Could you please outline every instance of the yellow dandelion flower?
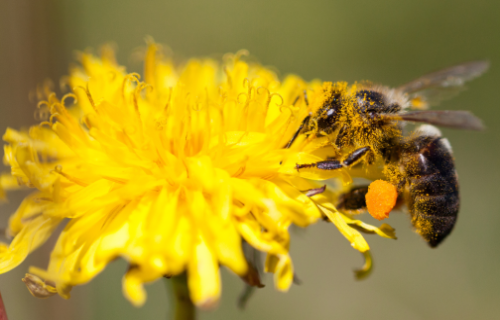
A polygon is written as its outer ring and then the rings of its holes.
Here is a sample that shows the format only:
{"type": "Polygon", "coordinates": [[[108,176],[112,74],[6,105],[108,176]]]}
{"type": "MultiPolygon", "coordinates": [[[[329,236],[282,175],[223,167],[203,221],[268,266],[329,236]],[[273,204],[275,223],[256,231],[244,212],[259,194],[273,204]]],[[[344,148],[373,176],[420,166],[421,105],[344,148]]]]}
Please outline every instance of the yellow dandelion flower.
{"type": "Polygon", "coordinates": [[[344,171],[296,170],[297,163],[311,163],[326,159],[321,151],[328,141],[300,136],[291,148],[284,148],[304,118],[321,107],[325,98],[322,84],[318,82],[307,83],[296,76],[288,76],[282,81],[271,71],[257,64],[244,62],[239,54],[226,56],[222,63],[207,59],[191,60],[181,67],[162,55],[158,45],[151,43],[146,51],[144,82],[138,74],[128,73],[115,62],[112,50],[106,48],[100,58],[87,53],[81,54],[81,66],[71,70],[68,82],[73,92],[59,99],[51,92],[37,105],[41,114],[48,114],[47,120],[25,132],[8,128],[3,138],[7,142],[4,161],[11,167],[11,173],[0,176],[0,192],[22,186],[36,189],[10,218],[8,233],[14,240],[0,246],[0,273],[4,273],[19,265],[30,253],[45,242],[59,224],[67,222],[53,250],[47,270],[32,267],[25,281],[38,296],[48,296],[56,292],[66,299],[72,287],[88,282],[119,256],[131,265],[123,279],[124,294],[134,305],[142,305],[147,297],[143,285],[164,276],[174,276],[187,273],[190,296],[196,306],[211,306],[219,299],[221,292],[219,269],[221,264],[243,278],[249,273],[249,267],[242,250],[242,241],[267,255],[265,270],[274,273],[276,289],[288,291],[293,279],[293,264],[289,253],[290,239],[288,230],[291,223],[304,228],[326,215],[358,251],[364,252],[368,263],[359,273],[360,278],[369,271],[368,245],[358,230],[364,230],[394,239],[393,229],[385,225],[377,229],[342,213],[332,206],[334,194],[327,191],[308,194],[307,190],[319,188],[315,181],[338,177],[348,183],[351,177],[344,171]]]}

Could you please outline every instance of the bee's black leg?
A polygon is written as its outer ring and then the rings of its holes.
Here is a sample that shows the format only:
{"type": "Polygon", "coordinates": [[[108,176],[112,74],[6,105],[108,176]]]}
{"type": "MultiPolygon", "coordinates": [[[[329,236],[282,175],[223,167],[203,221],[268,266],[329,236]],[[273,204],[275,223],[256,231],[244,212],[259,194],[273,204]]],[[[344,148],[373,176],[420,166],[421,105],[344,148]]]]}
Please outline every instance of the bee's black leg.
{"type": "Polygon", "coordinates": [[[349,191],[339,196],[338,202],[336,206],[337,209],[343,212],[352,213],[361,213],[367,210],[366,199],[365,201],[365,196],[368,191],[368,186],[359,186],[353,188],[349,191]]]}
{"type": "MultiPolygon", "coordinates": [[[[307,106],[309,106],[309,104],[308,100],[307,91],[305,90],[303,91],[304,97],[304,101],[307,106]]],[[[294,107],[295,105],[298,101],[300,98],[300,94],[299,97],[298,95],[292,104],[294,107]]]]}
{"type": "MultiPolygon", "coordinates": [[[[303,121],[296,132],[295,133],[292,138],[287,144],[285,147],[285,149],[289,148],[309,121],[311,117],[309,114],[303,121]]],[[[303,92],[304,96],[304,100],[306,105],[309,106],[308,95],[307,97],[307,92],[305,89],[303,92]]],[[[300,97],[299,95],[292,104],[293,105],[295,105],[298,101],[300,97]]]]}
{"type": "Polygon", "coordinates": [[[363,147],[354,151],[348,155],[345,159],[341,161],[333,159],[314,163],[310,164],[297,164],[296,167],[297,170],[304,168],[312,168],[316,167],[317,169],[326,170],[333,170],[350,167],[355,164],[364,157],[372,152],[370,147],[363,147]]]}
{"type": "Polygon", "coordinates": [[[292,138],[287,144],[285,147],[285,149],[287,149],[291,146],[294,141],[298,136],[303,129],[307,124],[309,121],[311,116],[309,115],[304,119],[298,129],[295,133],[292,138]]]}

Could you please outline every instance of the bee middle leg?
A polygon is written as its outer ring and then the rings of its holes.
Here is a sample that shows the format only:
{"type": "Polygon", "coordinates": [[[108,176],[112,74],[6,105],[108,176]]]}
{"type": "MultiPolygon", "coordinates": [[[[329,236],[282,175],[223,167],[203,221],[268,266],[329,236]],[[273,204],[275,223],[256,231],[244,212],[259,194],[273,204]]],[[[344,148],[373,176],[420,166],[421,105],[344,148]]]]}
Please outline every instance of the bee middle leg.
{"type": "Polygon", "coordinates": [[[355,150],[347,156],[344,160],[340,160],[332,159],[309,164],[297,164],[296,167],[297,171],[303,168],[316,168],[322,170],[334,170],[351,167],[364,157],[369,156],[367,155],[373,154],[371,147],[363,147],[355,150]]]}

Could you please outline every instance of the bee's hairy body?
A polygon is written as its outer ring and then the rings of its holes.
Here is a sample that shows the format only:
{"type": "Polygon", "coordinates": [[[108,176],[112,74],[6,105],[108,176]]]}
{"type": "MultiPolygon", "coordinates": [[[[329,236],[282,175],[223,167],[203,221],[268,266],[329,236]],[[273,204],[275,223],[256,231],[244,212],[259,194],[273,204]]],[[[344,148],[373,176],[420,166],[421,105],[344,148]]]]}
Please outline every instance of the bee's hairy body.
{"type": "MultiPolygon", "coordinates": [[[[460,205],[458,181],[451,148],[447,139],[441,137],[440,131],[432,125],[424,124],[406,136],[403,132],[405,121],[429,123],[456,128],[478,130],[482,129],[481,121],[466,111],[427,111],[407,112],[412,108],[419,108],[425,97],[420,91],[449,86],[460,86],[466,81],[485,71],[488,66],[487,62],[477,61],[453,67],[427,75],[408,84],[395,89],[369,84],[358,84],[348,87],[346,83],[325,83],[323,87],[325,99],[317,111],[306,117],[286,147],[290,147],[299,135],[303,134],[310,138],[327,136],[333,155],[326,160],[315,163],[297,164],[296,170],[312,168],[323,170],[334,170],[346,168],[361,167],[374,168],[383,163],[379,173],[398,188],[399,198],[406,203],[411,217],[411,221],[416,230],[428,243],[431,247],[436,247],[452,230],[456,221],[460,205]]],[[[366,210],[365,195],[369,188],[364,186],[356,187],[339,197],[337,208],[350,213],[354,213],[366,210]]]]}
{"type": "Polygon", "coordinates": [[[398,149],[399,159],[398,164],[402,174],[399,183],[404,189],[404,198],[411,216],[412,223],[420,235],[428,242],[431,247],[436,247],[452,230],[456,221],[460,205],[458,180],[451,151],[447,140],[435,135],[420,135],[412,138],[398,149]]]}

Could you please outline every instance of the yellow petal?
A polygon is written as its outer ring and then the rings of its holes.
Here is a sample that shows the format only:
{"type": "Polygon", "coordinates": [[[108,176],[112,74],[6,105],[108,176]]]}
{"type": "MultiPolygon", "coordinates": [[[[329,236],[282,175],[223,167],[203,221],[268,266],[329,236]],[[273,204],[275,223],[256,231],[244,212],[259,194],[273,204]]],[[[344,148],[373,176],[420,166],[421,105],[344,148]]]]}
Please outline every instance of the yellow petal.
{"type": "Polygon", "coordinates": [[[147,295],[144,289],[143,284],[138,273],[136,269],[132,269],[127,272],[123,278],[122,282],[123,292],[125,296],[134,306],[139,307],[145,303],[147,295]]]}
{"type": "Polygon", "coordinates": [[[249,243],[255,248],[260,251],[269,253],[274,254],[284,254],[288,251],[284,246],[264,233],[263,232],[259,224],[254,219],[248,218],[249,219],[242,220],[237,224],[238,230],[245,240],[249,243]]]}
{"type": "Polygon", "coordinates": [[[44,194],[40,192],[35,192],[25,198],[14,214],[10,217],[9,222],[9,228],[7,231],[10,236],[14,236],[18,234],[26,225],[30,221],[40,214],[46,209],[49,204],[47,201],[43,201],[44,194]]]}
{"type": "Polygon", "coordinates": [[[332,211],[323,207],[321,207],[323,211],[330,221],[335,224],[335,225],[339,230],[348,240],[355,249],[361,252],[364,252],[370,249],[366,241],[360,233],[356,230],[352,228],[347,224],[343,218],[341,213],[336,210],[332,211]]]}
{"type": "Polygon", "coordinates": [[[390,225],[384,223],[379,227],[378,228],[374,226],[365,223],[359,220],[355,220],[348,217],[344,215],[342,215],[343,219],[350,225],[354,225],[358,227],[367,233],[375,233],[382,237],[392,239],[397,239],[395,232],[395,228],[394,230],[390,225]]]}
{"type": "Polygon", "coordinates": [[[282,254],[278,255],[269,255],[266,257],[265,268],[265,272],[269,272],[274,273],[274,282],[277,289],[281,291],[288,291],[288,290],[293,282],[294,273],[293,272],[293,268],[290,256],[287,254],[282,254]]]}
{"type": "Polygon", "coordinates": [[[279,196],[286,203],[293,203],[290,207],[292,215],[291,217],[294,223],[300,226],[305,227],[312,223],[316,222],[321,216],[321,212],[316,205],[308,196],[291,185],[280,181],[273,181],[275,186],[275,191],[278,196],[282,193],[286,194],[289,197],[279,196]]]}
{"type": "Polygon", "coordinates": [[[193,302],[196,306],[203,308],[209,308],[214,306],[218,301],[221,293],[220,282],[220,277],[218,264],[213,254],[202,236],[198,234],[193,250],[194,250],[193,255],[188,265],[188,284],[190,291],[190,295],[193,302]]]}
{"type": "Polygon", "coordinates": [[[363,252],[364,260],[365,258],[365,263],[361,269],[357,270],[355,270],[355,275],[358,280],[364,279],[364,278],[368,277],[373,269],[373,261],[369,250],[363,252]]]}
{"type": "Polygon", "coordinates": [[[293,268],[291,260],[289,254],[282,256],[281,255],[275,271],[275,284],[278,290],[283,291],[287,291],[290,287],[293,281],[293,268]]]}
{"type": "Polygon", "coordinates": [[[15,237],[11,243],[8,250],[0,253],[0,273],[4,273],[14,268],[24,261],[28,254],[44,243],[49,237],[62,219],[47,217],[42,215],[35,218],[28,223],[23,228],[15,237]]]}

